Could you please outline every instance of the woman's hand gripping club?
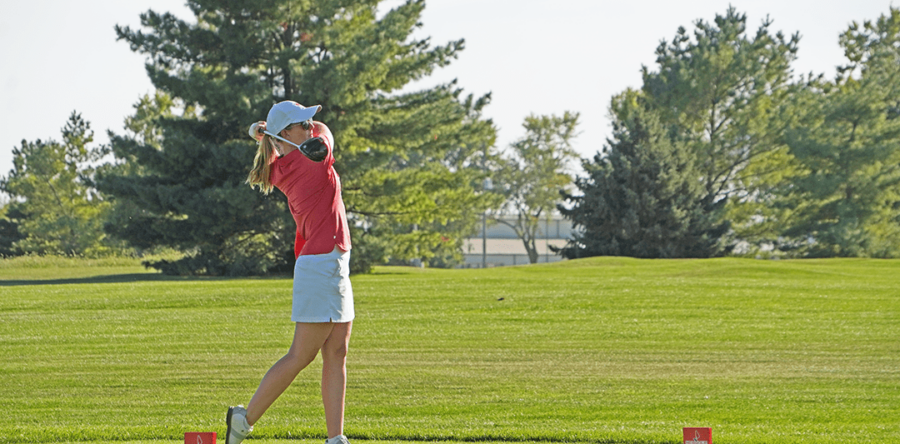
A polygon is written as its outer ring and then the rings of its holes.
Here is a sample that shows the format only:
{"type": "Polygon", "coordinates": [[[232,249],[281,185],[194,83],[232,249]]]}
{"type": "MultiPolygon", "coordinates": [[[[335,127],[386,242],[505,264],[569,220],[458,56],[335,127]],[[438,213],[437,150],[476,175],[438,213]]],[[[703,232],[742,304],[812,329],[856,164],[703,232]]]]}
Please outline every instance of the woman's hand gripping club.
{"type": "Polygon", "coordinates": [[[328,152],[330,131],[320,122],[315,122],[316,132],[325,132],[327,133],[309,139],[298,145],[276,134],[274,134],[266,130],[265,122],[256,122],[250,126],[248,134],[257,141],[261,140],[264,134],[295,147],[306,157],[315,162],[322,162],[326,157],[328,152]]]}

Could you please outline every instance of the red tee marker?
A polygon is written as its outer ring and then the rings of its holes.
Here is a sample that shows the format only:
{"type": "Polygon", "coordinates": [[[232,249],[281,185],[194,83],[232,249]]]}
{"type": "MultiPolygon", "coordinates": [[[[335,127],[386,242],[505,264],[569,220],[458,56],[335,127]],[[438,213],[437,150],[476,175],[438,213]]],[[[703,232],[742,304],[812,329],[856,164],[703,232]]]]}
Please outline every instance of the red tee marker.
{"type": "Polygon", "coordinates": [[[712,444],[711,434],[712,436],[712,428],[699,428],[685,427],[683,430],[683,434],[684,444],[712,444]]]}
{"type": "Polygon", "coordinates": [[[186,432],[184,436],[185,436],[185,444],[216,444],[216,438],[217,436],[216,432],[186,432]]]}

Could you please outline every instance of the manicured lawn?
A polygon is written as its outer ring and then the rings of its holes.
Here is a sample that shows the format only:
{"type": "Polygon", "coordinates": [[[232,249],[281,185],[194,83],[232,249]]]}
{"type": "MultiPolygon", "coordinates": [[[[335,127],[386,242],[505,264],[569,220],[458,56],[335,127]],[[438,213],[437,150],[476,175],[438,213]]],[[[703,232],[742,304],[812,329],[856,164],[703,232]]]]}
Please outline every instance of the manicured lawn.
{"type": "MultiPolygon", "coordinates": [[[[354,440],[405,441],[575,441],[603,443],[678,443],[685,426],[712,426],[715,443],[791,443],[900,442],[900,260],[761,261],[742,259],[688,260],[646,260],[599,258],[546,265],[476,270],[426,270],[380,267],[375,274],[352,278],[358,307],[349,360],[346,433],[354,440]]],[[[223,440],[227,405],[246,404],[266,370],[285,352],[291,341],[290,279],[187,279],[148,274],[134,262],[41,264],[0,260],[0,395],[4,401],[0,442],[111,441],[180,442],[185,431],[217,431],[223,440]]],[[[325,430],[318,383],[321,366],[317,359],[257,425],[251,444],[299,438],[321,443],[325,430]]]]}

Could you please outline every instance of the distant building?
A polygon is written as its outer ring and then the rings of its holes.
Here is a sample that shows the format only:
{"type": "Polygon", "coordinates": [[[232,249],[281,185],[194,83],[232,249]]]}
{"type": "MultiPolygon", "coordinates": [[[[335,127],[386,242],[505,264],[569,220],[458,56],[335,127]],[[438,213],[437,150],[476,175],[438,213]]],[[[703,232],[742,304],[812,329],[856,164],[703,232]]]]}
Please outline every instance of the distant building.
{"type": "MultiPolygon", "coordinates": [[[[529,258],[523,243],[517,236],[512,228],[502,223],[494,222],[487,227],[486,246],[486,255],[483,255],[482,247],[484,240],[481,230],[473,237],[465,239],[463,243],[464,262],[460,267],[467,268],[481,268],[484,261],[488,267],[520,265],[529,264],[529,258]]],[[[560,215],[554,215],[547,219],[543,219],[540,224],[535,246],[539,254],[538,263],[555,262],[564,259],[550,250],[550,246],[563,247],[571,237],[572,229],[571,222],[565,219],[560,215]]],[[[514,217],[502,218],[510,223],[516,222],[514,217]]]]}

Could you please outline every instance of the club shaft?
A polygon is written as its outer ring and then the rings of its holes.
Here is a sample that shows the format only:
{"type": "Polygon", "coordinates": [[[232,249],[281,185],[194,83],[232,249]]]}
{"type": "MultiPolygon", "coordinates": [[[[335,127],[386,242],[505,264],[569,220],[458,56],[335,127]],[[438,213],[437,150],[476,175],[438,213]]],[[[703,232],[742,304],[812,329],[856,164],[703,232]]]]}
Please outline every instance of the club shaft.
{"type": "Polygon", "coordinates": [[[299,148],[299,145],[298,145],[283,138],[279,136],[268,131],[264,131],[264,134],[266,134],[279,140],[299,148]]]}

